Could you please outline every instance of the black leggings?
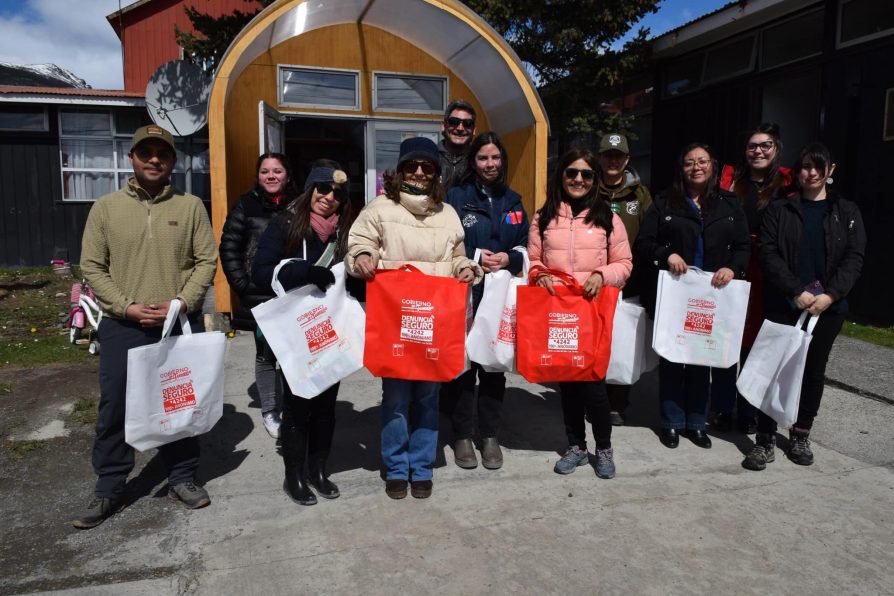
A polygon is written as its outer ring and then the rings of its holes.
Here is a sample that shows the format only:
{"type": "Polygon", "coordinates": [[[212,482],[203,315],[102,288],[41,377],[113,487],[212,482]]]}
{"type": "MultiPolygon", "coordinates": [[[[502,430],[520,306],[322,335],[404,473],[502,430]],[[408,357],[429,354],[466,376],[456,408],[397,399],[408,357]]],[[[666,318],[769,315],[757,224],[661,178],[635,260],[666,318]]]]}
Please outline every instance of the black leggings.
{"type": "Polygon", "coordinates": [[[564,424],[569,446],[577,446],[581,449],[586,449],[585,413],[589,413],[597,448],[604,449],[611,447],[611,410],[607,395],[605,381],[593,381],[589,382],[567,382],[559,383],[564,424]]]}
{"type": "MultiPolygon", "coordinates": [[[[825,372],[829,356],[835,340],[843,325],[844,314],[821,314],[814,329],[808,350],[801,391],[798,415],[794,426],[806,430],[810,430],[818,412],[824,389],[825,372]]],[[[767,313],[766,318],[779,324],[794,325],[801,313],[767,313]]],[[[758,420],[758,431],[764,433],[774,433],[777,428],[777,423],[761,411],[758,420]]]]}

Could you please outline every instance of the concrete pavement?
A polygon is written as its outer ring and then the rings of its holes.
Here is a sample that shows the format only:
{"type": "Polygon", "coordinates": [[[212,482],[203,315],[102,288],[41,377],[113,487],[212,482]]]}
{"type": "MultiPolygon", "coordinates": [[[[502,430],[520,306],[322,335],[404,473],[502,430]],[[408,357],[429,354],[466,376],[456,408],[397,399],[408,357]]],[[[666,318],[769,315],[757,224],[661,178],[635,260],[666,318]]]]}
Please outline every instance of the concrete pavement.
{"type": "MultiPolygon", "coordinates": [[[[380,383],[363,370],[342,384],[331,472],[343,496],[311,507],[296,506],[282,492],[282,465],[274,442],[264,432],[253,391],[253,342],[247,334],[229,341],[225,416],[203,440],[203,463],[200,476],[214,499],[209,508],[191,512],[162,498],[144,497],[94,530],[68,533],[59,548],[90,554],[52,578],[62,594],[411,594],[436,592],[442,594],[893,594],[894,586],[894,407],[829,386],[813,434],[817,464],[799,468],[781,455],[763,472],[746,471],[739,464],[752,439],[738,434],[714,435],[714,449],[701,450],[684,439],[676,451],[663,448],[650,428],[657,420],[656,378],[653,372],[633,389],[630,425],[616,429],[613,438],[619,475],[614,480],[599,480],[588,465],[565,477],[551,472],[564,444],[558,393],[510,374],[502,436],[506,464],[498,471],[458,469],[452,462],[448,421],[442,417],[442,437],[433,495],[429,500],[388,500],[379,473],[378,439],[380,383]],[[140,531],[137,522],[151,516],[153,527],[140,531]]],[[[30,579],[46,577],[47,571],[36,561],[30,579]]],[[[881,353],[881,363],[894,352],[881,353]]]]}

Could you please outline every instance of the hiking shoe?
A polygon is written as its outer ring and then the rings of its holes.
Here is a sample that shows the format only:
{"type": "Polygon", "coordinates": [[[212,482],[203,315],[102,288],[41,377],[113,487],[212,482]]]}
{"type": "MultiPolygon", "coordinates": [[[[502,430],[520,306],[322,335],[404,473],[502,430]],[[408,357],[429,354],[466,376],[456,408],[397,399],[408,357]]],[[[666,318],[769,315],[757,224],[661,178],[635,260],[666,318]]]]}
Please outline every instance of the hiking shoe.
{"type": "Polygon", "coordinates": [[[274,411],[273,411],[262,414],[263,422],[266,432],[273,438],[277,440],[280,436],[281,417],[274,411]]]}
{"type": "Polygon", "coordinates": [[[742,462],[742,466],[747,469],[758,471],[764,470],[767,464],[775,461],[775,435],[764,433],[757,433],[756,438],[756,442],[752,449],[742,462]]]}
{"type": "Polygon", "coordinates": [[[478,463],[473,443],[470,438],[456,440],[454,447],[454,456],[456,465],[465,469],[472,469],[477,467],[478,463]]]}
{"type": "Polygon", "coordinates": [[[596,463],[595,468],[596,474],[599,478],[610,479],[615,476],[615,465],[613,461],[613,449],[611,448],[602,449],[596,448],[596,463]]]}
{"type": "Polygon", "coordinates": [[[192,481],[188,481],[169,487],[169,497],[173,500],[180,500],[188,509],[196,509],[204,507],[210,504],[210,498],[206,490],[192,481]]]}
{"type": "Polygon", "coordinates": [[[787,454],[788,458],[795,464],[806,466],[814,464],[814,456],[810,447],[809,434],[809,430],[805,430],[792,428],[789,437],[789,448],[787,454]]]}
{"type": "Polygon", "coordinates": [[[412,480],[410,483],[410,492],[413,497],[419,499],[425,499],[431,496],[433,488],[433,480],[412,480]]]}
{"type": "Polygon", "coordinates": [[[98,526],[106,519],[123,508],[122,504],[120,500],[102,497],[94,497],[85,510],[73,517],[72,522],[73,526],[80,529],[89,529],[98,526]]]}
{"type": "Polygon", "coordinates": [[[562,458],[555,464],[554,471],[560,474],[569,474],[573,472],[577,466],[585,465],[588,461],[588,451],[585,449],[581,450],[578,446],[569,446],[562,458]]]}
{"type": "Polygon", "coordinates": [[[405,498],[407,495],[407,489],[408,481],[403,479],[390,479],[386,481],[386,495],[391,498],[397,500],[405,498]]]}

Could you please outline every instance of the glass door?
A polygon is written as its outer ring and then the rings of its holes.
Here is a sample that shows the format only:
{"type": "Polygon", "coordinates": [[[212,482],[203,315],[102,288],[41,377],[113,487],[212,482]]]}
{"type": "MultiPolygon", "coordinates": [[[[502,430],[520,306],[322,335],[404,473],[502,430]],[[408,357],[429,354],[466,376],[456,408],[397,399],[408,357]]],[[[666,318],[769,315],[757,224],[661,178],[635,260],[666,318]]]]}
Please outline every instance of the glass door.
{"type": "Polygon", "coordinates": [[[285,117],[277,110],[262,100],[259,103],[259,142],[260,154],[271,152],[283,152],[285,141],[285,117]]]}
{"type": "Polygon", "coordinates": [[[440,122],[428,120],[429,121],[369,121],[367,129],[367,161],[366,192],[367,202],[379,195],[383,192],[382,174],[386,170],[395,168],[398,159],[400,143],[405,139],[417,136],[429,138],[437,144],[440,138],[440,122]]]}

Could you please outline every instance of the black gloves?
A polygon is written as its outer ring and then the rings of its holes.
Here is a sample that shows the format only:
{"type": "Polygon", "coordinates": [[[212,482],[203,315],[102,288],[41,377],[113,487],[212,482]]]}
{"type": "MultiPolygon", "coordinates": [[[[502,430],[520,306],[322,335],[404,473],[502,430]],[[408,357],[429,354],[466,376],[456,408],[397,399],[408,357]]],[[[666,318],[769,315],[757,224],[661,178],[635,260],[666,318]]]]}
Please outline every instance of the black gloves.
{"type": "Polygon", "coordinates": [[[327,268],[319,266],[310,266],[307,275],[308,281],[318,287],[321,291],[325,292],[327,287],[335,283],[335,277],[331,270],[327,268]]]}

